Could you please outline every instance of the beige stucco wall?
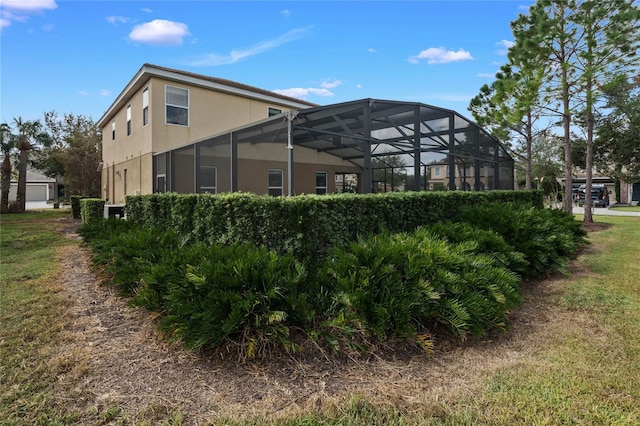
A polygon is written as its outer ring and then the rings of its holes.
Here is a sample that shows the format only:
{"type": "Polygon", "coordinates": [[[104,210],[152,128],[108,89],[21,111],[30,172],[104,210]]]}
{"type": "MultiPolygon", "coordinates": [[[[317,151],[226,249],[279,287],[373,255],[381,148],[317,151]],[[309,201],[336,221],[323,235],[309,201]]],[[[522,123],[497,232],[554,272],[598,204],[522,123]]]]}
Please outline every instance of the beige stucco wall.
{"type": "Polygon", "coordinates": [[[124,200],[124,169],[127,169],[127,194],[133,194],[138,191],[143,194],[151,193],[153,188],[152,161],[153,153],[165,152],[225,131],[267,118],[269,107],[288,110],[284,105],[262,101],[153,77],[132,94],[102,129],[103,155],[102,186],[103,197],[114,203],[118,203],[124,200]],[[189,126],[165,124],[165,89],[166,85],[182,88],[189,90],[189,126]],[[143,90],[148,88],[149,100],[149,123],[143,127],[143,90]],[[131,105],[131,134],[127,135],[126,109],[131,105]],[[115,120],[116,126],[116,138],[112,139],[112,124],[115,120]]]}
{"type": "Polygon", "coordinates": [[[278,108],[284,111],[289,109],[282,105],[271,103],[207,89],[173,82],[157,78],[152,78],[150,83],[153,137],[153,152],[163,152],[254,122],[267,118],[269,107],[278,108]],[[164,94],[166,85],[189,90],[189,127],[165,124],[165,111],[164,94]]]}
{"type": "Polygon", "coordinates": [[[152,159],[152,153],[141,155],[118,163],[104,163],[102,171],[102,197],[113,204],[117,204],[124,203],[126,195],[147,194],[152,193],[153,186],[152,159]]]}
{"type": "MultiPolygon", "coordinates": [[[[238,190],[242,192],[249,192],[259,194],[268,194],[268,177],[270,169],[283,170],[283,195],[288,195],[288,166],[286,162],[280,162],[276,161],[243,159],[238,161],[238,167],[241,171],[238,177],[238,190]]],[[[335,173],[348,173],[361,174],[361,169],[353,166],[349,167],[343,166],[323,165],[304,163],[295,163],[294,172],[294,195],[307,194],[316,194],[316,172],[327,172],[327,192],[330,193],[336,192],[335,183],[335,173]]],[[[360,178],[360,186],[363,185],[360,178]]]]}
{"type": "MultiPolygon", "coordinates": [[[[268,175],[269,169],[283,170],[283,193],[288,194],[288,150],[285,144],[272,144],[266,143],[238,145],[238,191],[253,192],[259,194],[268,194],[268,175]]],[[[316,172],[327,172],[328,193],[335,192],[335,173],[351,173],[360,174],[362,169],[334,155],[303,147],[297,146],[293,148],[294,194],[316,193],[316,172]]]]}
{"type": "Polygon", "coordinates": [[[142,121],[142,93],[144,87],[131,96],[128,101],[102,129],[103,153],[103,161],[110,164],[122,162],[152,152],[152,128],[150,124],[143,126],[142,121]],[[127,129],[126,110],[128,105],[131,105],[131,134],[127,135],[126,131],[127,129]],[[112,137],[112,122],[116,121],[116,136],[114,140],[112,137]]]}

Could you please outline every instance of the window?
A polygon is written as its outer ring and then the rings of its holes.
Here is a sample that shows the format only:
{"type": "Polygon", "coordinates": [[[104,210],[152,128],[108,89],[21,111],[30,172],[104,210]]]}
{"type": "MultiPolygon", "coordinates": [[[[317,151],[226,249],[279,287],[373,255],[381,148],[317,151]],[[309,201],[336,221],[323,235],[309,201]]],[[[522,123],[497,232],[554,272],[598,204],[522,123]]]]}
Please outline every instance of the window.
{"type": "Polygon", "coordinates": [[[126,197],[127,193],[127,187],[128,173],[127,169],[124,169],[124,183],[123,188],[124,194],[126,197]]]}
{"type": "Polygon", "coordinates": [[[143,107],[143,126],[147,125],[149,121],[149,99],[148,88],[145,88],[143,92],[143,101],[142,99],[143,107]]]}
{"type": "Polygon", "coordinates": [[[115,130],[116,126],[115,119],[112,123],[112,140],[115,140],[115,130]]]}
{"type": "Polygon", "coordinates": [[[127,136],[131,135],[131,105],[127,106],[126,115],[127,125],[127,136]]]}
{"type": "Polygon", "coordinates": [[[435,168],[434,166],[434,176],[439,177],[441,174],[441,170],[440,166],[436,166],[435,168]]]}
{"type": "Polygon", "coordinates": [[[321,171],[320,172],[316,172],[316,194],[326,194],[327,192],[327,172],[321,171]]]}
{"type": "Polygon", "coordinates": [[[167,181],[168,162],[169,156],[165,153],[158,155],[154,157],[155,180],[155,185],[154,192],[158,192],[162,193],[167,192],[168,188],[167,187],[168,179],[167,181]]]}
{"type": "Polygon", "coordinates": [[[283,195],[283,170],[279,169],[270,169],[268,177],[268,191],[269,195],[274,196],[279,196],[283,195]]]}
{"type": "Polygon", "coordinates": [[[189,92],[188,90],[170,86],[166,86],[166,124],[173,124],[185,126],[189,126],[189,92]]]}
{"type": "Polygon", "coordinates": [[[277,108],[271,107],[269,107],[268,110],[268,117],[274,116],[282,113],[282,110],[277,108]]]}
{"type": "Polygon", "coordinates": [[[202,165],[201,163],[199,173],[199,193],[211,193],[215,194],[217,191],[217,167],[209,165],[202,165]]]}

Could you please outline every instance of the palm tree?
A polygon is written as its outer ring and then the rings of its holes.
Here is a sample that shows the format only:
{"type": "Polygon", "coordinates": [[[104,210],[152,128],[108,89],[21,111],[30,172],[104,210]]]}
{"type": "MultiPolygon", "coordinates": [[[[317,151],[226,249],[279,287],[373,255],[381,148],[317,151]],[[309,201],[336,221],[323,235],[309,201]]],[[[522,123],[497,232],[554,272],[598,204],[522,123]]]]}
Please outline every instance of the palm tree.
{"type": "Polygon", "coordinates": [[[6,123],[2,123],[0,126],[0,149],[3,159],[0,168],[0,190],[1,194],[0,201],[0,213],[7,213],[9,210],[9,194],[11,183],[11,175],[12,171],[11,156],[13,150],[16,146],[16,141],[15,137],[11,132],[11,127],[6,123]]]}
{"type": "Polygon", "coordinates": [[[29,152],[35,149],[38,144],[47,144],[48,139],[48,135],[42,131],[42,125],[39,120],[25,121],[20,116],[14,119],[14,124],[17,131],[17,143],[19,152],[18,173],[17,202],[19,211],[24,213],[26,206],[26,176],[29,154],[29,152]]]}

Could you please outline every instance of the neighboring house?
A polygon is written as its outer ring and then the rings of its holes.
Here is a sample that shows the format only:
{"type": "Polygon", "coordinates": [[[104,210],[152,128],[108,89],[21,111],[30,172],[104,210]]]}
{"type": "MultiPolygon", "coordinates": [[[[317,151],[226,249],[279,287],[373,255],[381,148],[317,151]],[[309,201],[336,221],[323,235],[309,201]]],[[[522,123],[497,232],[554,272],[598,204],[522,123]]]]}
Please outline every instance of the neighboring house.
{"type": "MultiPolygon", "coordinates": [[[[617,204],[622,204],[637,205],[640,201],[640,182],[632,183],[624,182],[620,182],[620,200],[616,199],[615,183],[614,179],[609,176],[593,173],[592,180],[592,184],[603,184],[609,193],[610,199],[610,205],[617,204]]],[[[582,171],[572,178],[572,183],[574,190],[581,185],[586,184],[586,174],[582,171]]],[[[565,178],[561,178],[561,184],[564,185],[565,178]]]]}
{"type": "Polygon", "coordinates": [[[310,193],[319,194],[344,191],[373,192],[371,158],[387,155],[401,156],[409,174],[416,176],[411,189],[426,189],[427,166],[435,161],[442,161],[454,169],[458,163],[471,164],[479,170],[490,167],[490,178],[486,185],[479,174],[466,180],[472,189],[513,189],[513,160],[501,144],[485,131],[453,111],[416,103],[365,99],[333,105],[321,106],[231,81],[152,65],[144,64],[98,122],[103,134],[103,159],[101,163],[103,197],[113,203],[123,203],[126,195],[147,194],[154,192],[211,193],[238,191],[275,195],[310,193]]]}
{"type": "Polygon", "coordinates": [[[640,182],[630,183],[625,182],[621,182],[620,189],[620,198],[619,203],[621,204],[638,205],[640,202],[640,182]]]}
{"type": "MultiPolygon", "coordinates": [[[[43,202],[53,201],[55,192],[56,180],[53,178],[48,177],[36,170],[28,169],[26,176],[26,201],[28,202],[45,201],[43,202]]],[[[16,201],[17,195],[17,181],[12,178],[9,194],[9,202],[13,202],[16,201]]]]}
{"type": "Polygon", "coordinates": [[[496,189],[494,175],[494,168],[487,163],[480,163],[477,169],[473,161],[460,161],[455,164],[454,169],[454,178],[453,182],[449,173],[449,165],[445,162],[436,162],[429,165],[429,188],[431,190],[455,187],[455,189],[468,191],[471,190],[476,190],[475,185],[476,180],[479,187],[477,190],[489,190],[496,189]],[[476,169],[478,173],[476,176],[476,169]]]}

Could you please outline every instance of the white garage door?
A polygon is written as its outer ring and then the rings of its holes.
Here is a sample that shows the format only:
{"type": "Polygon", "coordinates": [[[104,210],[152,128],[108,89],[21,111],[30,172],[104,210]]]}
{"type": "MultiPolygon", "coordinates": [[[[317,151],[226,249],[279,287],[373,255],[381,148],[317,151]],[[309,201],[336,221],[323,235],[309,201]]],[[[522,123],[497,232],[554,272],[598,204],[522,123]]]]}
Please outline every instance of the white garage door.
{"type": "Polygon", "coordinates": [[[47,190],[48,184],[28,184],[26,190],[26,201],[47,201],[47,190]]]}

